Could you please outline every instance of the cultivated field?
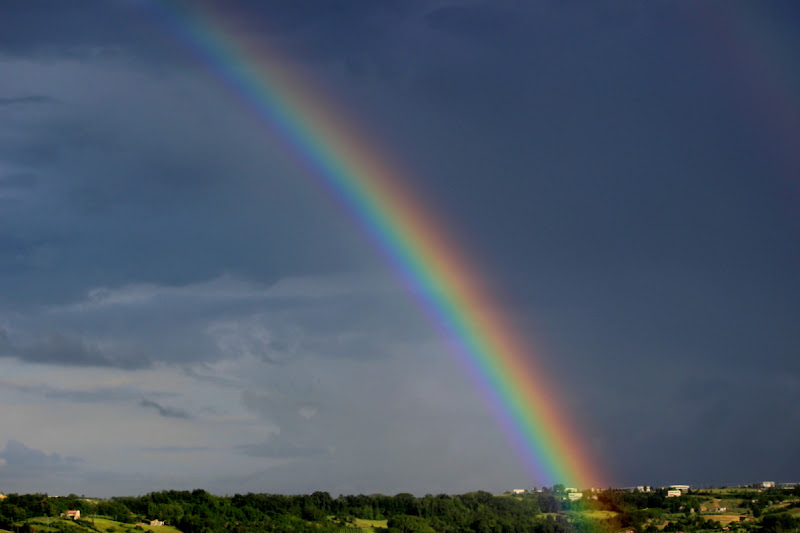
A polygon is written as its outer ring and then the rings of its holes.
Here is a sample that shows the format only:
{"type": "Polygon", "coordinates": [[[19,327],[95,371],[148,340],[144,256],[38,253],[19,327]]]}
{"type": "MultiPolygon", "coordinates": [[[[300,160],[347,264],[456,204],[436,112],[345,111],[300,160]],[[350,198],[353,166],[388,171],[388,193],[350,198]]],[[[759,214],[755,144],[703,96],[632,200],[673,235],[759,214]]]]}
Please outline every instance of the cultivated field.
{"type": "Polygon", "coordinates": [[[743,515],[739,514],[731,513],[726,513],[716,514],[711,515],[703,515],[704,518],[714,520],[720,522],[723,526],[727,526],[729,524],[733,522],[739,522],[743,515]]]}

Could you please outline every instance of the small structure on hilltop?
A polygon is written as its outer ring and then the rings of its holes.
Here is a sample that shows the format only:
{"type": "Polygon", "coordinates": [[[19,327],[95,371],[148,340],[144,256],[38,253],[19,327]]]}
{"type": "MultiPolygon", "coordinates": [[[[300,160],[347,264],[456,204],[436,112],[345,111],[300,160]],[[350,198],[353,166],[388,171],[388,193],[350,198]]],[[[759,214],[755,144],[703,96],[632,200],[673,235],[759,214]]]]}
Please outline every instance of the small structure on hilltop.
{"type": "Polygon", "coordinates": [[[761,487],[764,488],[775,488],[776,484],[774,481],[764,481],[761,483],[761,487]]]}
{"type": "Polygon", "coordinates": [[[583,497],[583,493],[579,492],[569,492],[567,495],[569,500],[571,501],[575,501],[580,499],[583,497]]]}
{"type": "Polygon", "coordinates": [[[675,489],[671,489],[667,491],[667,493],[666,497],[680,497],[682,494],[681,490],[675,489]]]}
{"type": "Polygon", "coordinates": [[[155,519],[157,520],[151,520],[149,524],[151,526],[162,526],[164,525],[164,521],[162,521],[155,519]]]}
{"type": "Polygon", "coordinates": [[[71,519],[76,520],[80,519],[80,510],[67,510],[64,514],[63,516],[68,519],[71,519]]]}

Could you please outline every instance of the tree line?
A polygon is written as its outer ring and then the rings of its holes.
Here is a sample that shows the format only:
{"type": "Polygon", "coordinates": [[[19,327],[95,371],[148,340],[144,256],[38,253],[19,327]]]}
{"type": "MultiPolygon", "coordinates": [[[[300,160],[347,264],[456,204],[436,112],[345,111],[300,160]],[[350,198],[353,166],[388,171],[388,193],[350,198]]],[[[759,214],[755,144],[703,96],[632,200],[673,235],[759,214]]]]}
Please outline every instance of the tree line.
{"type": "MultiPolygon", "coordinates": [[[[498,496],[482,491],[456,495],[428,495],[420,497],[405,493],[394,495],[343,495],[335,498],[325,491],[305,495],[290,495],[254,493],[217,496],[200,489],[189,491],[162,491],[134,497],[116,497],[105,500],[92,500],[73,495],[65,497],[50,497],[45,494],[10,495],[0,502],[0,528],[25,533],[36,533],[28,523],[26,532],[19,530],[20,524],[33,517],[57,516],[69,509],[79,509],[83,516],[101,516],[128,523],[146,519],[162,520],[185,533],[256,533],[278,531],[312,531],[323,533],[354,529],[354,518],[388,520],[389,533],[618,533],[626,529],[639,533],[655,533],[661,531],[652,524],[665,516],[674,517],[662,531],[698,532],[720,530],[719,524],[693,514],[700,506],[702,497],[693,494],[667,499],[665,490],[648,493],[609,490],[586,494],[582,500],[570,501],[559,488],[526,494],[498,496]],[[615,512],[609,518],[595,519],[579,511],[606,510],[615,512]]],[[[761,519],[759,533],[789,533],[800,521],[788,514],[761,519]]],[[[767,502],[768,494],[759,496],[758,503],[767,502]]]]}

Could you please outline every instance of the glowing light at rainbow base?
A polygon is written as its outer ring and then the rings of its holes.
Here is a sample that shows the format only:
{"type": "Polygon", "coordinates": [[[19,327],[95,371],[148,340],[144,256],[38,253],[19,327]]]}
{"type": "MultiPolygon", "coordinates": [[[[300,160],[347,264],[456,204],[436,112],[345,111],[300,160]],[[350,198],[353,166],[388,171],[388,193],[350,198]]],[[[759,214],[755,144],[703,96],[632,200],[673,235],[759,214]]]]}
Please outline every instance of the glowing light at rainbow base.
{"type": "Polygon", "coordinates": [[[263,123],[265,130],[315,182],[337,198],[404,283],[411,290],[431,323],[440,331],[532,473],[532,483],[549,484],[562,483],[584,486],[600,482],[580,445],[581,441],[571,428],[546,380],[532,363],[533,355],[470,267],[470,263],[423,204],[403,186],[404,179],[323,100],[300,75],[261,41],[249,41],[228,14],[194,4],[179,4],[172,2],[146,2],[142,4],[208,67],[233,96],[263,123]]]}

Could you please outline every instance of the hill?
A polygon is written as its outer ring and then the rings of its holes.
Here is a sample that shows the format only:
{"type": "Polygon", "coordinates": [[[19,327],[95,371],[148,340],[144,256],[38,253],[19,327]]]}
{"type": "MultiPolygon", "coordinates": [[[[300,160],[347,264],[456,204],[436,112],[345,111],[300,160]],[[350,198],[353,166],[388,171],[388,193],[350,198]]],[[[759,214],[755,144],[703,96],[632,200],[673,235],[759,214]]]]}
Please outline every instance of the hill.
{"type": "Polygon", "coordinates": [[[10,495],[0,502],[0,533],[255,533],[284,531],[326,533],[472,533],[724,533],[790,533],[800,526],[800,488],[753,491],[693,491],[671,498],[665,489],[648,492],[618,490],[584,491],[579,499],[557,488],[533,493],[495,495],[482,491],[456,495],[351,495],[334,498],[324,491],[306,495],[248,494],[220,497],[202,490],[154,492],[143,496],[102,499],[88,499],[76,496],[50,497],[45,494],[10,495]],[[79,511],[83,519],[73,521],[61,517],[68,510],[79,511]],[[150,520],[162,520],[171,525],[149,527],[150,520]]]}

